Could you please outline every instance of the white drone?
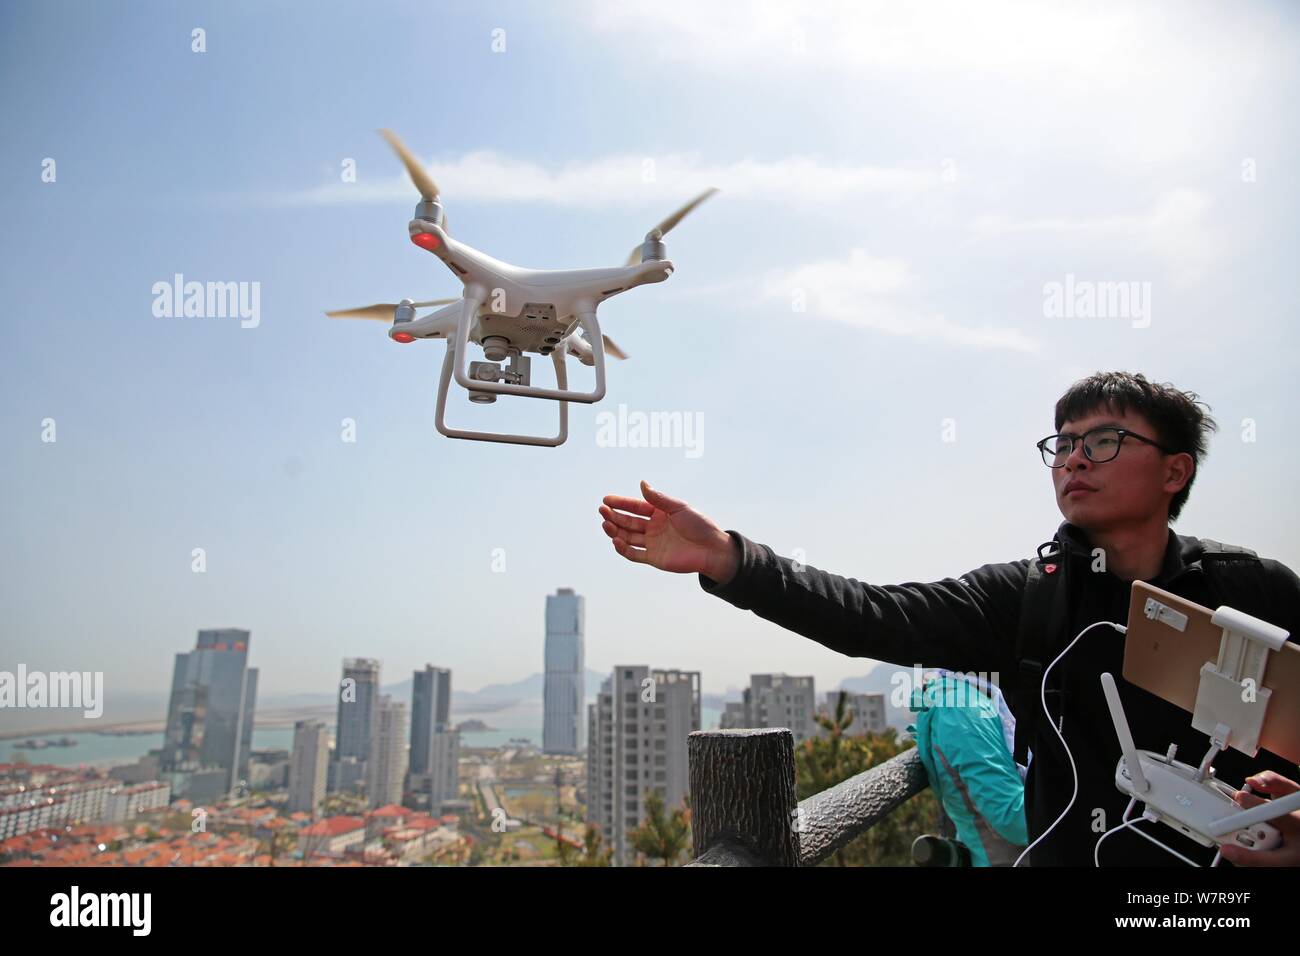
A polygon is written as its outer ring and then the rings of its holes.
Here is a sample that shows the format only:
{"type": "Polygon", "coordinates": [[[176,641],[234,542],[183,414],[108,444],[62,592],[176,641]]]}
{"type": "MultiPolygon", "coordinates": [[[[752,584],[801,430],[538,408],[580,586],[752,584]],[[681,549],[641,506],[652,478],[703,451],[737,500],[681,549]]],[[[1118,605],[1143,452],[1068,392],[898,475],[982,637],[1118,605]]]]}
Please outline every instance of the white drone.
{"type": "Polygon", "coordinates": [[[441,338],[447,342],[437,400],[436,425],[441,434],[454,438],[556,447],[567,440],[567,402],[596,403],[605,396],[605,354],[624,360],[626,354],[600,330],[595,311],[602,301],[642,284],[664,281],[674,269],[661,238],[717,189],[708,189],[654,227],[621,267],[577,270],[528,270],[494,259],[449,236],[438,188],[427,172],[392,131],[380,130],[404,164],[422,198],[408,227],[412,243],[438,256],[464,284],[463,298],[414,302],[409,300],[325,313],[330,317],[393,320],[388,336],[399,343],[441,338]],[[499,393],[559,401],[559,432],[553,438],[448,428],[444,420],[446,398],[452,374],[474,403],[493,403],[499,393]],[[568,354],[595,368],[596,386],[591,392],[568,391],[565,362],[568,354]],[[558,388],[530,386],[530,352],[552,356],[558,388]],[[486,361],[474,361],[465,369],[466,344],[471,340],[482,347],[486,361]],[[416,308],[443,306],[417,319],[416,308]]]}

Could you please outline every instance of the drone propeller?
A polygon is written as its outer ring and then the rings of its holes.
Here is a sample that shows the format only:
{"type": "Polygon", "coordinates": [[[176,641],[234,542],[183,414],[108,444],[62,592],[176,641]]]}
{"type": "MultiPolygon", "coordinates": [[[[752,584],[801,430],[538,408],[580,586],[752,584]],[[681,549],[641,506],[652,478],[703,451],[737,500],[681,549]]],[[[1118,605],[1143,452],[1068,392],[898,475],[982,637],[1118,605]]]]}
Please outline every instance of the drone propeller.
{"type": "Polygon", "coordinates": [[[627,359],[628,356],[618,347],[608,335],[602,334],[605,353],[619,360],[627,359]]]}
{"type": "MultiPolygon", "coordinates": [[[[652,229],[646,236],[647,241],[660,239],[670,231],[688,214],[705,200],[718,191],[716,187],[710,187],[669,216],[652,229]]],[[[642,250],[644,243],[637,245],[632,251],[625,265],[634,265],[641,261],[642,250]]]]}
{"type": "Polygon", "coordinates": [[[439,190],[433,179],[395,133],[387,129],[379,129],[380,133],[388,142],[406,167],[408,174],[424,200],[432,202],[439,198],[439,190]]]}
{"type": "MultiPolygon", "coordinates": [[[[627,354],[607,335],[602,333],[602,339],[605,353],[614,358],[622,360],[627,359],[627,354]]],[[[577,337],[590,351],[591,345],[584,331],[580,329],[577,333],[577,337]]]]}
{"type": "MultiPolygon", "coordinates": [[[[392,321],[398,303],[380,303],[353,309],[332,311],[324,313],[331,318],[353,318],[392,321]]],[[[459,297],[412,303],[413,308],[423,308],[448,304],[459,301],[459,297]]]]}

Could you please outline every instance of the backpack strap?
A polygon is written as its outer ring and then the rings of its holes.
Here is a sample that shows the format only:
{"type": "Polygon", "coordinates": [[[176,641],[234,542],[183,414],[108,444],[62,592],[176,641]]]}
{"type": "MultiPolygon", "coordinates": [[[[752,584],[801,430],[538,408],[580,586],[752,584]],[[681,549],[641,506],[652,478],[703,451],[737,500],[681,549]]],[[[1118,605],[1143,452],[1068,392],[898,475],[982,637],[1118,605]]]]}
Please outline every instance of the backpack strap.
{"type": "Polygon", "coordinates": [[[1242,547],[1223,543],[1210,539],[1200,539],[1202,547],[1202,560],[1214,563],[1231,563],[1260,565],[1260,559],[1255,551],[1242,547]]]}
{"type": "Polygon", "coordinates": [[[1203,549],[1201,559],[1202,566],[1212,586],[1216,601],[1222,604],[1232,604],[1247,613],[1263,613],[1270,605],[1262,563],[1256,552],[1239,546],[1225,544],[1209,539],[1200,539],[1203,549]]]}
{"type": "MultiPolygon", "coordinates": [[[[1055,540],[1039,546],[1036,556],[1029,560],[1016,640],[1017,680],[1017,706],[1014,742],[1014,760],[1022,766],[1028,763],[1030,745],[1035,739],[1041,714],[1038,697],[1046,664],[1044,650],[1049,635],[1056,636],[1064,628],[1067,611],[1065,587],[1060,584],[1063,574],[1064,554],[1055,540]]],[[[1048,694],[1060,693],[1049,689],[1048,694]]]]}

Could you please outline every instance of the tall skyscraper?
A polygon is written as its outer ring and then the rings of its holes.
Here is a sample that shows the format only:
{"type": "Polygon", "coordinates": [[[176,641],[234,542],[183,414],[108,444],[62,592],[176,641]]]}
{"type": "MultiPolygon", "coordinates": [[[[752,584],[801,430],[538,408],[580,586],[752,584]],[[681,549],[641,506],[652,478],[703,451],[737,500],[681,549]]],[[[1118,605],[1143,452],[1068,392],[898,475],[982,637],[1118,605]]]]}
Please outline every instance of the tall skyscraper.
{"type": "MultiPolygon", "coordinates": [[[[246,776],[251,743],[258,670],[246,667],[251,632],[238,629],[199,630],[195,650],[176,655],[160,767],[165,772],[220,771],[218,787],[225,793],[231,792],[246,776]]],[[[189,795],[182,786],[182,795],[189,795]]]]}
{"type": "Polygon", "coordinates": [[[371,809],[402,802],[403,786],[407,768],[407,708],[405,703],[394,701],[388,694],[379,698],[377,713],[375,746],[368,764],[368,801],[371,809]]]}
{"type": "Polygon", "coordinates": [[[559,588],[556,594],[547,597],[546,608],[543,751],[549,754],[578,754],[585,746],[584,709],[585,697],[584,598],[575,594],[572,588],[559,588]]]}
{"type": "Polygon", "coordinates": [[[410,766],[410,790],[423,801],[427,800],[430,812],[437,814],[441,801],[456,799],[459,785],[459,736],[451,722],[451,670],[426,665],[425,669],[413,673],[410,766]]]}
{"type": "Polygon", "coordinates": [[[372,659],[344,659],[336,723],[336,742],[331,775],[331,785],[335,791],[345,792],[355,790],[368,780],[367,763],[374,749],[378,722],[380,661],[372,659]]]}
{"type": "Polygon", "coordinates": [[[325,722],[317,720],[296,721],[289,771],[289,810],[294,813],[299,811],[317,815],[326,790],[327,768],[329,753],[329,739],[325,722]]]}
{"type": "Polygon", "coordinates": [[[674,670],[654,670],[645,666],[619,666],[603,683],[596,702],[588,707],[588,822],[600,828],[604,846],[613,848],[615,865],[626,865],[633,860],[628,835],[645,822],[645,795],[653,788],[663,799],[666,813],[680,806],[689,792],[687,736],[701,727],[700,673],[674,670]]]}

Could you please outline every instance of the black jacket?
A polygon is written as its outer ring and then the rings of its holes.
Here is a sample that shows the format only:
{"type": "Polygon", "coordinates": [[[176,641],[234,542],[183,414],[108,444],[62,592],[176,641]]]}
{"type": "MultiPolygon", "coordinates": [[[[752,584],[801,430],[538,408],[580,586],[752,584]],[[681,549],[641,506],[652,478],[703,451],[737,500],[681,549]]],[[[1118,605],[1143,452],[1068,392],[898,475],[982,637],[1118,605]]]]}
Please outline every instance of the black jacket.
{"type": "MultiPolygon", "coordinates": [[[[741,560],[735,577],[724,586],[700,574],[700,586],[707,592],[843,654],[910,667],[942,667],[961,672],[993,672],[1017,710],[1038,702],[1038,688],[1017,688],[1016,640],[1029,559],[981,566],[954,580],[875,586],[796,563],[731,530],[741,560]]],[[[1062,730],[1078,770],[1079,793],[1069,814],[1030,855],[1030,864],[1093,866],[1093,849],[1101,831],[1118,825],[1129,800],[1112,782],[1120,750],[1098,676],[1108,670],[1115,676],[1137,747],[1163,753],[1171,742],[1178,744],[1178,760],[1197,765],[1210,745],[1207,736],[1191,729],[1191,714],[1122,679],[1124,635],[1103,626],[1088,633],[1051,672],[1048,690],[1061,689],[1062,730]]],[[[1201,540],[1171,532],[1161,573],[1150,583],[1211,609],[1225,603],[1289,630],[1293,643],[1300,634],[1300,577],[1277,561],[1262,559],[1263,586],[1230,595],[1218,593],[1200,563],[1201,540]]],[[[1056,535],[1064,550],[1060,568],[1069,606],[1066,631],[1043,642],[1044,667],[1087,625],[1100,621],[1127,622],[1130,585],[1108,571],[1095,572],[1086,533],[1065,521],[1056,535]]],[[[1040,719],[1026,786],[1026,815],[1031,841],[1052,825],[1071,799],[1072,777],[1068,760],[1045,718],[1040,719]]],[[[1100,865],[1184,865],[1139,835],[1125,831],[1110,836],[1100,848],[1100,865]]],[[[1219,778],[1236,787],[1247,776],[1268,768],[1297,780],[1297,766],[1263,749],[1254,760],[1232,749],[1213,761],[1219,778]]],[[[1138,826],[1198,863],[1208,864],[1214,853],[1163,825],[1144,822],[1138,826]]]]}

